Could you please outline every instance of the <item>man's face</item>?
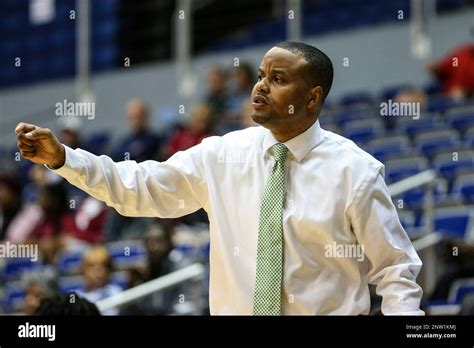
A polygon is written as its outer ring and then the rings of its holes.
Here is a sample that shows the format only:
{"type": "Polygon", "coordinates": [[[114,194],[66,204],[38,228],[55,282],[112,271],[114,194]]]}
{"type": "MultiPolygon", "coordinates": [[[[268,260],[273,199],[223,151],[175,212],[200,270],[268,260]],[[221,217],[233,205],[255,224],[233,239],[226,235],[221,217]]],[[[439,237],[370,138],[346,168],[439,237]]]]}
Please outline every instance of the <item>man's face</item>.
{"type": "Polygon", "coordinates": [[[107,269],[106,265],[100,262],[92,262],[87,264],[84,268],[84,277],[86,281],[88,289],[97,289],[102,287],[106,285],[108,280],[109,273],[107,269]]]}
{"type": "Polygon", "coordinates": [[[33,315],[39,306],[42,299],[46,298],[47,296],[46,292],[39,285],[35,284],[32,284],[28,286],[24,299],[24,311],[26,315],[33,315]]]}
{"type": "Polygon", "coordinates": [[[258,80],[252,91],[252,104],[253,108],[252,119],[256,122],[268,128],[283,127],[289,123],[307,116],[306,106],[309,99],[309,92],[312,86],[308,83],[306,64],[306,60],[301,56],[293,53],[281,48],[273,47],[264,56],[258,72],[258,80]]]}

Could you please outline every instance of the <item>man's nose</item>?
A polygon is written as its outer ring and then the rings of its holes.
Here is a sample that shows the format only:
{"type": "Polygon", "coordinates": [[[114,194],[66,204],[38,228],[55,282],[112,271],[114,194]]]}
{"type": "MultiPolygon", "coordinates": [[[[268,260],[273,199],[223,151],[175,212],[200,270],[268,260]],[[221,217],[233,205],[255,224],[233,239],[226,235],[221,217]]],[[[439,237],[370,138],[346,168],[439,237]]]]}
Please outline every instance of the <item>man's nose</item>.
{"type": "Polygon", "coordinates": [[[256,87],[256,91],[259,92],[267,94],[269,91],[269,89],[266,81],[268,80],[266,78],[262,78],[261,80],[257,82],[256,87]]]}

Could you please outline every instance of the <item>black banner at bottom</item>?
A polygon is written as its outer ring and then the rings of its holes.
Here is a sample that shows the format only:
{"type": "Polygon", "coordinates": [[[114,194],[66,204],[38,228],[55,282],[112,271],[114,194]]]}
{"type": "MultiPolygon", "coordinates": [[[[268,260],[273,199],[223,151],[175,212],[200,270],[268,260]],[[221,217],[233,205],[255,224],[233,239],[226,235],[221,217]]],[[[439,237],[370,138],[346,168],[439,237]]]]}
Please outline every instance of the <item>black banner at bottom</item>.
{"type": "Polygon", "coordinates": [[[339,317],[245,317],[241,316],[185,317],[171,316],[165,317],[52,317],[0,316],[0,348],[20,346],[45,346],[98,345],[127,345],[135,347],[151,345],[202,344],[287,344],[291,346],[298,344],[374,344],[380,345],[395,344],[425,345],[474,346],[474,317],[385,317],[379,316],[339,317]]]}

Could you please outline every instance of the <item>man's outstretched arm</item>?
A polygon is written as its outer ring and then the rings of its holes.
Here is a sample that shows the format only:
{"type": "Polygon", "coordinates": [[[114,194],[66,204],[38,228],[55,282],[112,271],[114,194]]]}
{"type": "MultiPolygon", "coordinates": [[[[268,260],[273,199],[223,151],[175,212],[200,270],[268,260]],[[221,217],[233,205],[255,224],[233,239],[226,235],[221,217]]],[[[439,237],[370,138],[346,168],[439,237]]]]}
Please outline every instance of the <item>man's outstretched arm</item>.
{"type": "Polygon", "coordinates": [[[165,162],[147,161],[140,163],[133,161],[114,162],[109,156],[97,156],[80,149],[74,150],[60,143],[56,136],[48,129],[25,123],[19,123],[15,130],[21,155],[34,163],[46,165],[74,185],[114,208],[121,214],[127,216],[155,216],[165,218],[179,217],[193,212],[204,206],[207,200],[207,187],[203,172],[202,163],[201,145],[176,154],[165,162]]]}

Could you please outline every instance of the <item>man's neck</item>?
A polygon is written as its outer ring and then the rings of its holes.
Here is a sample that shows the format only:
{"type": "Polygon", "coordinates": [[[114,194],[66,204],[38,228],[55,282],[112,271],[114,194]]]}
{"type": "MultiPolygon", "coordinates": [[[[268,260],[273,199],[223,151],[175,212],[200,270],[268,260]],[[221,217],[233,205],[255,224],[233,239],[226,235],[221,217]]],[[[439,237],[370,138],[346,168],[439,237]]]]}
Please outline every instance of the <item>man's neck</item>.
{"type": "Polygon", "coordinates": [[[270,129],[274,137],[278,142],[283,143],[303,133],[311,127],[318,119],[319,118],[315,118],[315,119],[311,121],[311,123],[298,124],[291,128],[292,129],[287,129],[280,131],[274,129],[270,129]]]}

